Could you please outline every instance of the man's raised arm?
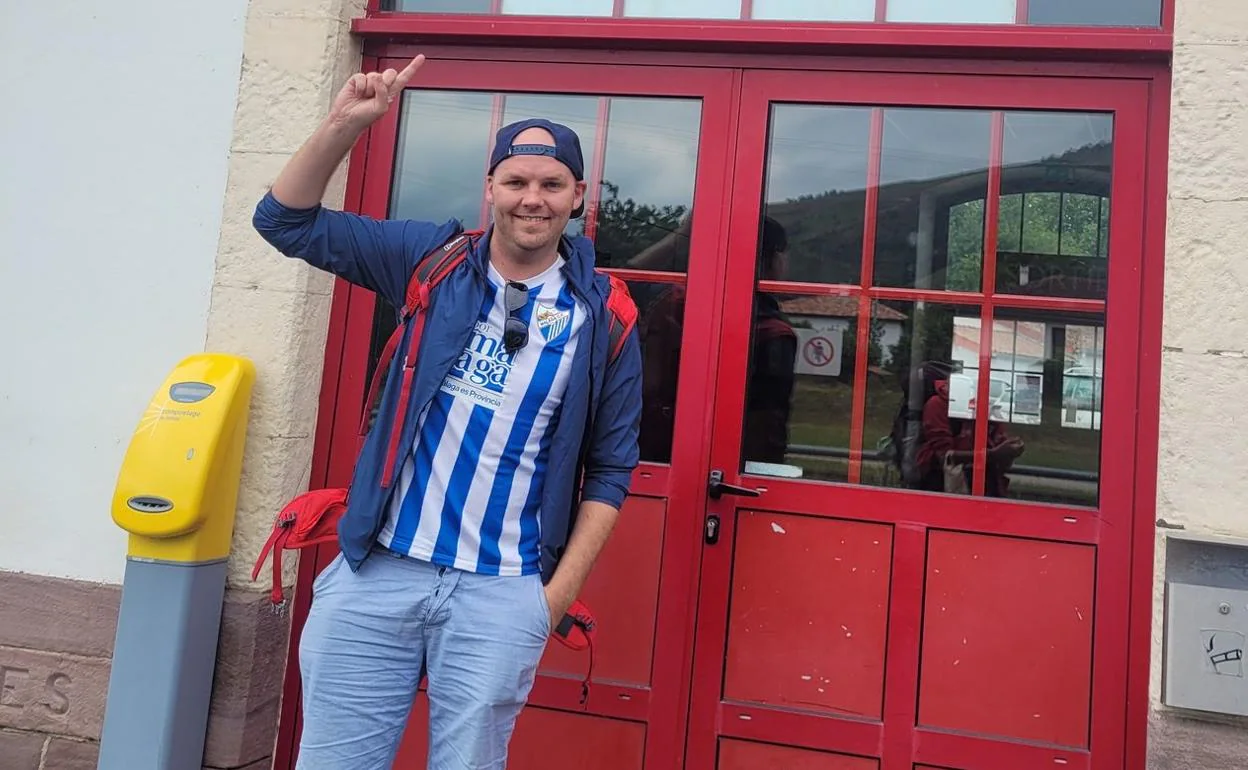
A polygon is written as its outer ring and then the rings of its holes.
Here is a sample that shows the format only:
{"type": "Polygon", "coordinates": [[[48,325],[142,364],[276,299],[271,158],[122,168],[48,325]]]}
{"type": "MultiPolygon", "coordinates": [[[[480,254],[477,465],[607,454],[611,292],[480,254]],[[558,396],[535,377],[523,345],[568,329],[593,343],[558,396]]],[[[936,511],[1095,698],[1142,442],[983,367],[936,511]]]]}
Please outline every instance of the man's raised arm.
{"type": "Polygon", "coordinates": [[[282,254],[299,259],[382,295],[392,304],[401,305],[406,284],[415,263],[424,253],[448,240],[459,228],[454,222],[442,225],[413,221],[379,220],[320,207],[330,177],[360,136],[374,122],[385,115],[426,60],[422,54],[400,72],[390,69],[383,72],[357,73],[350,78],[337,95],[326,118],[283,168],[273,185],[257,206],[252,223],[259,234],[282,254]]]}

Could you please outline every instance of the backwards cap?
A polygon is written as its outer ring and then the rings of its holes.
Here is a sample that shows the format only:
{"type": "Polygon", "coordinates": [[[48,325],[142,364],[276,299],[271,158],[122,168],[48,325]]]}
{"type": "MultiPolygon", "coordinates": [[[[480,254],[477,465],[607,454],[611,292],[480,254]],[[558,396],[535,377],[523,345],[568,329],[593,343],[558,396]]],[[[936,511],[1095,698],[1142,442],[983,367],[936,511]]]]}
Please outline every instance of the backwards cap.
{"type": "MultiPolygon", "coordinates": [[[[566,126],[543,119],[535,118],[515,122],[503,127],[498,131],[489,164],[488,173],[493,174],[495,169],[503,160],[516,155],[539,155],[552,157],[567,166],[577,181],[584,181],[584,162],[579,139],[576,133],[566,126]],[[555,145],[537,144],[516,144],[515,139],[520,133],[531,128],[539,128],[548,132],[554,139],[555,145]]],[[[571,214],[573,218],[580,217],[584,211],[584,202],[571,214]]]]}

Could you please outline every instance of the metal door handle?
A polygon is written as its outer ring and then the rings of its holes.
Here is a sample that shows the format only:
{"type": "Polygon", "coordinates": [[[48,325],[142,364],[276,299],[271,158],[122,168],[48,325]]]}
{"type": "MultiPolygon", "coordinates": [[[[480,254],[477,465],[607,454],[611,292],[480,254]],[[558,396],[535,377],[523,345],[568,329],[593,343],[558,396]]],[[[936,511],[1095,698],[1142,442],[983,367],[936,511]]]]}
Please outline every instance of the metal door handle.
{"type": "Polygon", "coordinates": [[[718,500],[724,495],[732,495],[748,497],[757,497],[761,496],[761,491],[757,489],[723,483],[724,473],[720,470],[712,470],[708,486],[708,493],[712,499],[718,500]]]}

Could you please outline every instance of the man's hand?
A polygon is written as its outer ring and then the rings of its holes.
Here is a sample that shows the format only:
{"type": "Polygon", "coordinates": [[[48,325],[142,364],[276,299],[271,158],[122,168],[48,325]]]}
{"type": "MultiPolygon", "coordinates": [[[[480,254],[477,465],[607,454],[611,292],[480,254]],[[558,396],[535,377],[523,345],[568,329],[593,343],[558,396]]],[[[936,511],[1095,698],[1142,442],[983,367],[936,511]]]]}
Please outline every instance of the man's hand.
{"type": "Polygon", "coordinates": [[[352,76],[342,88],[331,106],[330,120],[357,133],[362,132],[386,113],[397,96],[399,96],[426,60],[424,55],[418,55],[400,73],[391,68],[381,72],[358,73],[352,76]]]}
{"type": "Polygon", "coordinates": [[[571,605],[579,595],[593,565],[609,537],[620,512],[615,508],[602,502],[588,501],[582,503],[566,549],[554,574],[544,589],[551,616],[551,629],[552,633],[571,605]]]}
{"type": "Polygon", "coordinates": [[[1011,437],[989,449],[988,453],[991,458],[999,462],[1010,462],[1016,459],[1023,454],[1025,447],[1023,440],[1018,437],[1011,437]]]}
{"type": "Polygon", "coordinates": [[[272,193],[276,200],[289,207],[303,209],[318,205],[324,195],[329,179],[364,130],[387,112],[391,104],[407,85],[425,61],[424,55],[419,55],[399,73],[389,69],[381,73],[355,74],[343,87],[334,101],[328,116],[288,163],[273,184],[272,193]]]}
{"type": "Polygon", "coordinates": [[[570,593],[558,584],[552,582],[544,587],[547,602],[550,612],[550,627],[552,634],[576,598],[576,592],[570,593]]]}

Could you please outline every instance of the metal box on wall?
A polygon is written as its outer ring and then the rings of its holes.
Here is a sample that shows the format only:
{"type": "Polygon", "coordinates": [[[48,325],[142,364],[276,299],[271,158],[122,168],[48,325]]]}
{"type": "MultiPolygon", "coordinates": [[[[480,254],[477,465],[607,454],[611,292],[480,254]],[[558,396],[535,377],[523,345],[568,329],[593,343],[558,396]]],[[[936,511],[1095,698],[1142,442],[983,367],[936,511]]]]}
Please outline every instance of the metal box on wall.
{"type": "Polygon", "coordinates": [[[1248,542],[1231,539],[1202,538],[1184,534],[1170,534],[1167,539],[1163,647],[1162,702],[1168,706],[1223,714],[1248,716],[1248,666],[1244,659],[1248,641],[1248,542]]]}

